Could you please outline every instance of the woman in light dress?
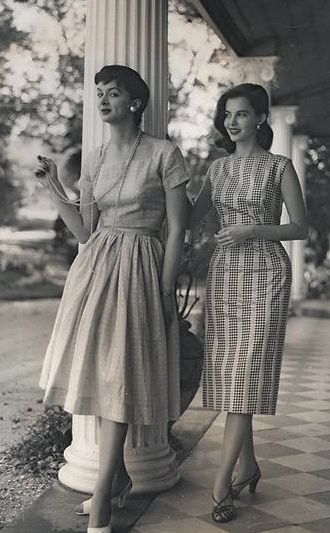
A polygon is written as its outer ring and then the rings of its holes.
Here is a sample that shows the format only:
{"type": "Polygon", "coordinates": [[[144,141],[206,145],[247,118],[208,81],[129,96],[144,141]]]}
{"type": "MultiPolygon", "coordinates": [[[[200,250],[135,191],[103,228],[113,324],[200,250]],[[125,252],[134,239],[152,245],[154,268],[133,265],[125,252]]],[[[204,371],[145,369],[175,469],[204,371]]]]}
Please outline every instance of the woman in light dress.
{"type": "Polygon", "coordinates": [[[82,415],[94,415],[100,419],[100,467],[93,497],[81,506],[78,512],[89,515],[88,533],[109,533],[111,529],[111,497],[116,494],[122,504],[132,485],[124,463],[123,450],[129,424],[154,425],[179,417],[179,353],[178,330],[173,289],[180,259],[185,229],[186,195],[185,186],[188,179],[180,150],[171,142],[155,138],[141,131],[139,125],[149,98],[149,89],[136,71],[124,66],[104,66],[95,76],[98,110],[103,121],[110,126],[111,141],[89,155],[83,167],[80,180],[80,212],[71,205],[59,180],[56,165],[52,160],[39,156],[38,179],[49,191],[65,223],[80,243],[84,243],[69,272],[43,367],[40,384],[45,390],[45,403],[62,405],[69,412],[82,415]],[[165,248],[158,237],[165,219],[168,227],[165,248]]]}
{"type": "Polygon", "coordinates": [[[216,236],[217,245],[209,266],[206,295],[205,357],[203,377],[203,402],[205,407],[227,412],[220,466],[216,475],[213,490],[214,506],[212,516],[215,522],[227,522],[235,516],[233,501],[246,486],[254,493],[261,475],[254,451],[252,427],[253,414],[275,414],[291,284],[291,263],[281,241],[304,239],[306,235],[306,214],[298,178],[289,158],[269,152],[273,135],[267,120],[269,110],[268,95],[263,87],[253,84],[242,84],[227,91],[218,101],[215,117],[215,125],[226,141],[230,155],[212,162],[202,189],[193,209],[192,224],[199,222],[213,206],[217,215],[219,230],[216,236]],[[283,201],[289,214],[289,223],[280,224],[283,201]],[[237,473],[233,480],[233,470],[239,458],[237,473]]]}

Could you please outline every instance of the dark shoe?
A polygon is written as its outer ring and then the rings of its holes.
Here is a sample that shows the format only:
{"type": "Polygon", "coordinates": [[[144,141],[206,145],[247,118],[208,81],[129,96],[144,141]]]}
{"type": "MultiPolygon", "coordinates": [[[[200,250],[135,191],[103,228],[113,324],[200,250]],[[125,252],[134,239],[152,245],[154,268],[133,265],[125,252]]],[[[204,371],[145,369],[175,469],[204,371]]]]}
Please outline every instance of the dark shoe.
{"type": "Polygon", "coordinates": [[[231,494],[229,491],[226,496],[219,502],[212,495],[215,505],[212,511],[212,519],[217,523],[223,523],[231,521],[236,515],[236,510],[233,503],[226,504],[224,503],[231,494]]]}
{"type": "Polygon", "coordinates": [[[120,492],[112,497],[112,504],[118,508],[119,509],[125,508],[126,502],[130,493],[132,489],[132,480],[128,477],[128,482],[120,492]]]}
{"type": "Polygon", "coordinates": [[[241,492],[245,487],[249,486],[249,489],[250,493],[255,493],[257,485],[261,478],[261,472],[259,467],[257,464],[254,474],[245,480],[239,483],[232,482],[231,489],[231,493],[233,498],[237,498],[241,492]]]}

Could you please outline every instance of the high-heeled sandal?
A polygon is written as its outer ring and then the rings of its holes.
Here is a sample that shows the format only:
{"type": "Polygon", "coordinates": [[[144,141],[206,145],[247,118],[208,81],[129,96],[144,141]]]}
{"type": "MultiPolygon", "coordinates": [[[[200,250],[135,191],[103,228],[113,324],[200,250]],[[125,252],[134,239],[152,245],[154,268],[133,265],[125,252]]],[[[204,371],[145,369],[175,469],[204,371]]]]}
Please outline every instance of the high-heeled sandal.
{"type": "MultiPolygon", "coordinates": [[[[129,495],[132,489],[132,480],[129,478],[127,483],[120,492],[114,495],[111,499],[111,505],[120,509],[124,508],[129,495]]],[[[92,498],[89,498],[77,506],[74,511],[77,515],[81,516],[90,514],[92,498]]]]}
{"type": "Polygon", "coordinates": [[[101,527],[88,527],[87,529],[87,533],[112,533],[112,530],[110,524],[109,525],[101,527]]]}
{"type": "Polygon", "coordinates": [[[259,480],[260,482],[261,476],[261,472],[259,466],[257,465],[255,471],[252,476],[251,476],[245,480],[239,483],[234,483],[234,479],[231,485],[231,493],[233,498],[237,498],[242,491],[245,487],[249,486],[249,489],[250,493],[255,493],[259,480]]]}
{"type": "Polygon", "coordinates": [[[213,510],[211,515],[213,520],[217,523],[225,523],[231,521],[236,515],[236,509],[233,503],[227,504],[223,503],[231,494],[230,490],[223,499],[219,503],[212,494],[212,498],[215,503],[213,510]]]}

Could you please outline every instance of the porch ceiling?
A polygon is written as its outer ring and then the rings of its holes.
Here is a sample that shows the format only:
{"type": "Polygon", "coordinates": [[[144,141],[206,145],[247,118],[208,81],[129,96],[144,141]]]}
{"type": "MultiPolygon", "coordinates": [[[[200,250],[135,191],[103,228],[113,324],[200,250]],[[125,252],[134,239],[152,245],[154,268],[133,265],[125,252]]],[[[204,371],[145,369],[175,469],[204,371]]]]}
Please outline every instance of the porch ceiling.
{"type": "Polygon", "coordinates": [[[275,105],[298,105],[300,110],[297,127],[302,132],[321,137],[330,137],[330,0],[199,0],[223,36],[239,56],[260,56],[275,55],[280,57],[280,64],[277,69],[278,79],[278,86],[273,92],[275,105]]]}

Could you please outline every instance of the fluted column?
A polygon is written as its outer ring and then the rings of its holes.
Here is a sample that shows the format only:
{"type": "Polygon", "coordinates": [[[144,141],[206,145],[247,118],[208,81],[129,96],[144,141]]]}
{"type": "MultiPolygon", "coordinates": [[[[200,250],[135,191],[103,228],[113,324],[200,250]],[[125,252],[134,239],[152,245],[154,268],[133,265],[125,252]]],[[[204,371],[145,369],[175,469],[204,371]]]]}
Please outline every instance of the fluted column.
{"type": "MultiPolygon", "coordinates": [[[[151,100],[145,113],[144,129],[155,136],[164,137],[167,130],[168,81],[167,66],[167,0],[88,0],[87,8],[85,58],[83,137],[83,159],[89,151],[106,140],[107,130],[97,113],[94,75],[104,64],[123,64],[138,70],[149,86],[151,94],[151,100]]],[[[180,478],[175,466],[174,455],[168,444],[166,423],[156,427],[146,426],[133,426],[129,428],[125,449],[125,460],[132,479],[134,492],[148,492],[165,490],[173,486],[180,478]]],[[[85,492],[92,492],[97,477],[99,429],[96,418],[91,416],[73,416],[73,442],[65,452],[66,465],[59,472],[60,481],[71,488],[85,492]]]]}
{"type": "Polygon", "coordinates": [[[108,128],[97,115],[96,106],[96,94],[94,82],[94,74],[106,64],[120,64],[128,66],[137,70],[150,87],[151,99],[145,112],[143,126],[144,130],[158,137],[164,137],[167,131],[168,84],[167,37],[167,22],[168,0],[88,0],[87,5],[85,55],[84,93],[83,148],[83,157],[92,149],[102,143],[108,135],[108,128]]]}
{"type": "MultiPolygon", "coordinates": [[[[295,303],[301,301],[304,297],[304,267],[305,263],[304,259],[305,247],[305,242],[301,240],[292,242],[292,257],[291,257],[293,273],[292,292],[292,299],[295,303]]],[[[292,161],[300,182],[301,189],[304,195],[305,189],[305,179],[306,167],[305,156],[307,145],[307,136],[303,135],[293,135],[292,152],[292,161]]]]}
{"type": "MultiPolygon", "coordinates": [[[[293,128],[296,121],[297,110],[298,110],[297,106],[273,106],[271,109],[271,124],[274,134],[273,142],[270,150],[275,154],[283,155],[292,159],[292,150],[293,128]]],[[[283,244],[290,258],[292,257],[292,241],[284,241],[283,244]]],[[[289,217],[285,206],[283,206],[281,222],[284,224],[289,222],[289,217]]]]}

